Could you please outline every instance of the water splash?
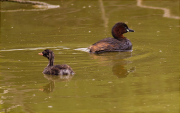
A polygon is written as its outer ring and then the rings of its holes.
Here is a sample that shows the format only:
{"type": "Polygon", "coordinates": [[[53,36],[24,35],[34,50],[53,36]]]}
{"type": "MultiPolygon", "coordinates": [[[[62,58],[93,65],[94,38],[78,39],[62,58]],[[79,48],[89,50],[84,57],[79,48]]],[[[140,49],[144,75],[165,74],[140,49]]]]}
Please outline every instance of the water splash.
{"type": "Polygon", "coordinates": [[[76,48],[78,49],[74,49],[74,50],[86,52],[89,52],[89,49],[87,48],[76,48]]]}

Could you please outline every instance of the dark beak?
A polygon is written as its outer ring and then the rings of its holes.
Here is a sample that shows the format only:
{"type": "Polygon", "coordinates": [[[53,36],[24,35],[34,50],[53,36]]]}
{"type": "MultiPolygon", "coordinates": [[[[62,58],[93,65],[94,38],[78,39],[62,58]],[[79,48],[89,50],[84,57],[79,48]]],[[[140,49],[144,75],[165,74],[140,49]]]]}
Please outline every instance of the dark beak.
{"type": "Polygon", "coordinates": [[[133,30],[128,28],[127,31],[128,32],[136,32],[133,30]]]}

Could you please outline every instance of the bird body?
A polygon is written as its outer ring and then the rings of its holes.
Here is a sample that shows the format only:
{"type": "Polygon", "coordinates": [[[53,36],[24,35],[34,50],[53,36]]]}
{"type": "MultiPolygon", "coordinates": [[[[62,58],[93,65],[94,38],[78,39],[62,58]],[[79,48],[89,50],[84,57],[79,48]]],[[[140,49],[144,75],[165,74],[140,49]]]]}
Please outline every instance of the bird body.
{"type": "Polygon", "coordinates": [[[45,50],[41,53],[38,54],[41,55],[47,58],[48,58],[49,62],[49,64],[45,68],[43,72],[44,74],[57,75],[66,75],[75,74],[71,67],[70,66],[66,64],[58,65],[53,65],[54,61],[54,55],[53,51],[52,51],[48,49],[45,50]]]}
{"type": "Polygon", "coordinates": [[[132,50],[132,42],[131,44],[130,40],[123,36],[124,33],[130,32],[134,32],[134,30],[128,28],[128,27],[125,23],[121,22],[119,22],[115,24],[112,29],[112,36],[115,38],[106,38],[99,41],[95,43],[89,47],[90,51],[88,52],[93,53],[100,53],[104,52],[117,51],[128,51],[132,50]]]}

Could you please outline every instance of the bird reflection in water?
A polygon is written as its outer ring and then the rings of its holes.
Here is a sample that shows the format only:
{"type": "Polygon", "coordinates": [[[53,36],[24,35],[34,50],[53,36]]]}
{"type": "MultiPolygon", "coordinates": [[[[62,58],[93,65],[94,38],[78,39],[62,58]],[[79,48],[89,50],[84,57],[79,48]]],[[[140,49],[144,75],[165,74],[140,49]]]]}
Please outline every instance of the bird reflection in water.
{"type": "Polygon", "coordinates": [[[131,69],[126,69],[124,65],[120,64],[114,64],[113,68],[112,66],[112,71],[114,75],[115,75],[119,78],[123,78],[127,77],[127,76],[130,72],[134,72],[135,71],[135,67],[129,68],[131,69]]]}
{"type": "Polygon", "coordinates": [[[58,81],[63,82],[64,82],[68,81],[72,79],[73,75],[50,75],[44,74],[44,77],[49,80],[49,83],[44,86],[40,89],[38,90],[45,92],[46,93],[50,93],[54,91],[55,86],[55,82],[57,81],[60,82],[58,81]]]}
{"type": "Polygon", "coordinates": [[[90,54],[93,59],[97,59],[101,62],[99,63],[104,66],[111,65],[113,66],[112,69],[113,74],[117,76],[119,78],[123,78],[127,77],[128,74],[135,71],[135,67],[132,67],[129,69],[126,68],[128,64],[133,63],[130,61],[124,59],[126,59],[131,57],[132,56],[132,52],[107,52],[109,53],[94,54],[90,54]],[[107,61],[111,61],[110,62],[106,62],[107,61]],[[104,62],[102,61],[106,61],[104,62]]]}

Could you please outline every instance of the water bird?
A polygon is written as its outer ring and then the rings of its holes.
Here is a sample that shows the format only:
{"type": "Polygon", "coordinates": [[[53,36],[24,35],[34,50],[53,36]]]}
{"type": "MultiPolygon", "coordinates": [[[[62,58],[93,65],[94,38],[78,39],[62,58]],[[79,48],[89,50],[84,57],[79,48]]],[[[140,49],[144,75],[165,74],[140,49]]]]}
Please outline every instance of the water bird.
{"type": "Polygon", "coordinates": [[[131,32],[135,32],[135,31],[129,28],[128,27],[125,23],[121,22],[117,22],[119,23],[116,23],[113,27],[111,32],[113,37],[115,38],[108,38],[110,37],[101,40],[95,43],[89,47],[90,51],[88,52],[93,53],[98,53],[96,54],[104,52],[121,51],[123,52],[126,51],[131,51],[132,49],[132,42],[131,44],[130,40],[123,36],[124,33],[131,32]]]}
{"type": "Polygon", "coordinates": [[[75,74],[71,67],[70,66],[66,64],[58,65],[53,65],[54,61],[54,58],[55,56],[52,50],[47,49],[42,52],[37,54],[44,56],[44,57],[48,58],[49,62],[49,64],[45,68],[43,72],[44,74],[57,75],[71,75],[75,74]]]}

